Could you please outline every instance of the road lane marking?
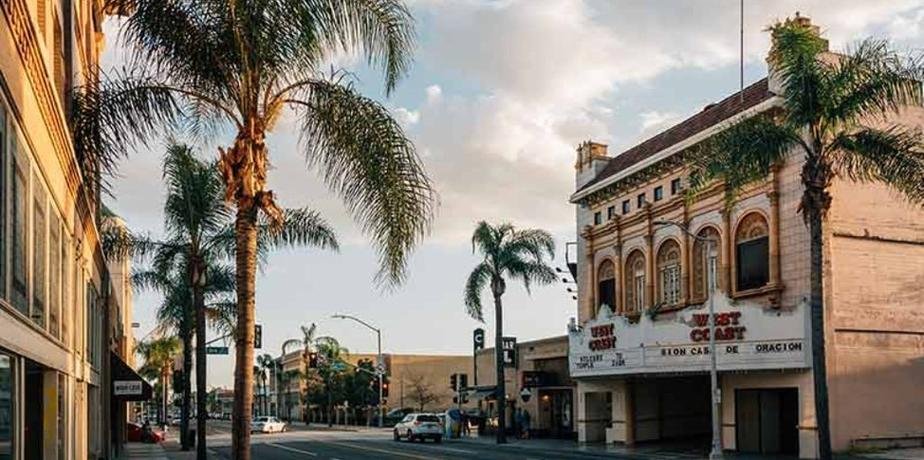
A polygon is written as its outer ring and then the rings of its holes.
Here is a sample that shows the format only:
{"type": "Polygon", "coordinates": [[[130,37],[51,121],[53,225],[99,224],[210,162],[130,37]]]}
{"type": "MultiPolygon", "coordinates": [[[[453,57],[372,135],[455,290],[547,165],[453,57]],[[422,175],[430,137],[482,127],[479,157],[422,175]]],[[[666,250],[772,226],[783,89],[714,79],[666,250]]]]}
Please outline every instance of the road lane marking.
{"type": "Polygon", "coordinates": [[[373,452],[374,452],[422,460],[431,460],[433,456],[423,456],[397,451],[376,448],[356,445],[351,443],[337,442],[317,441],[320,443],[335,445],[373,452]]]}
{"type": "Polygon", "coordinates": [[[273,443],[265,443],[265,445],[270,446],[284,450],[308,455],[314,457],[319,456],[316,453],[308,451],[287,446],[273,443]]]}

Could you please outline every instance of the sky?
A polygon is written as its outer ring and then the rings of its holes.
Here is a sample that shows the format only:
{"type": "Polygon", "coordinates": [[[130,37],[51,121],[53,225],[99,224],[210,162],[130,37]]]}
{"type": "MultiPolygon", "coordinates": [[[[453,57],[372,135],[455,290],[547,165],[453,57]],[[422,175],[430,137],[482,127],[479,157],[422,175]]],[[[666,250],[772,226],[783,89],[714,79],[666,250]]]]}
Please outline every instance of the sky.
{"type": "MultiPolygon", "coordinates": [[[[566,0],[408,0],[417,24],[418,45],[412,70],[390,97],[384,97],[382,76],[351,55],[334,56],[330,65],[354,72],[356,85],[367,95],[381,100],[410,135],[439,195],[440,205],[432,231],[410,260],[408,281],[395,291],[384,291],[372,281],[377,268],[375,252],[336,196],[330,193],[301,156],[292,118],[286,115],[268,141],[272,166],[268,184],[285,207],[309,206],[321,212],[336,229],[342,246],[338,253],[309,249],[276,251],[257,276],[257,322],[263,325],[263,350],[278,356],[283,340],[300,337],[299,326],[317,322],[320,334],[335,336],[352,352],[375,352],[375,334],[355,323],[331,318],[336,313],[353,314],[381,328],[386,353],[470,354],[472,329],[485,326],[491,347],[494,328],[492,310],[485,311],[486,325],[467,317],[461,296],[465,278],[478,261],[469,239],[477,221],[510,222],[521,228],[543,228],[554,234],[559,248],[553,264],[564,268],[564,246],[575,239],[574,207],[567,201],[574,188],[575,147],[588,138],[606,144],[614,155],[739,89],[739,0],[660,1],[566,0]]],[[[901,49],[916,50],[924,46],[924,1],[816,0],[745,1],[744,26],[745,85],[764,76],[769,39],[765,27],[798,11],[820,25],[833,50],[843,50],[867,36],[888,37],[901,49]]],[[[108,204],[134,231],[162,232],[163,187],[159,179],[163,142],[133,154],[121,166],[108,204]]],[[[532,289],[531,296],[513,282],[504,298],[504,333],[521,341],[565,334],[569,318],[576,315],[576,306],[565,282],[532,289]]],[[[136,292],[133,317],[141,324],[135,335],[141,339],[152,329],[159,296],[136,292]]],[[[209,357],[209,386],[232,386],[233,350],[231,355],[209,357]]],[[[107,42],[103,67],[120,66],[125,52],[118,43],[118,19],[106,23],[107,42]]],[[[216,144],[194,143],[204,159],[217,156],[216,144]]]]}

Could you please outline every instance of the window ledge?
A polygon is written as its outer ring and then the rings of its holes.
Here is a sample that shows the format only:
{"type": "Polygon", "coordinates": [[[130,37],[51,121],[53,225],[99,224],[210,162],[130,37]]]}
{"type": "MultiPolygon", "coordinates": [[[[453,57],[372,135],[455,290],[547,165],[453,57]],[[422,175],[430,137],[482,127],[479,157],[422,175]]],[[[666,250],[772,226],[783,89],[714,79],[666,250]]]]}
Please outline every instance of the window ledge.
{"type": "Polygon", "coordinates": [[[9,314],[35,332],[45,337],[51,343],[66,351],[70,351],[63,341],[59,339],[43,328],[38,325],[28,316],[24,314],[4,299],[0,299],[0,307],[9,314]]]}
{"type": "Polygon", "coordinates": [[[754,297],[769,294],[777,293],[783,290],[783,284],[768,284],[761,287],[740,291],[735,291],[732,295],[732,299],[740,299],[754,297]]]}

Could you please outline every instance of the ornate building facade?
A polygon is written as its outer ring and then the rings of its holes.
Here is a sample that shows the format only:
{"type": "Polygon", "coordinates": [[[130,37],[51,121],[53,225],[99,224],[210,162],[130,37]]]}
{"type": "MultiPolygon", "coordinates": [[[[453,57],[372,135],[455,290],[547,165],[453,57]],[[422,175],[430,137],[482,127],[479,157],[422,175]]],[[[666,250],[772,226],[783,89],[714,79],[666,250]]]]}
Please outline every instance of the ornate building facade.
{"type": "MultiPolygon", "coordinates": [[[[800,211],[802,157],[793,151],[763,181],[748,188],[726,207],[722,184],[717,184],[688,200],[683,152],[737,120],[780,108],[782,90],[771,75],[616,156],[610,156],[605,145],[588,141],[577,148],[576,191],[570,199],[576,206],[578,236],[578,315],[570,327],[569,366],[577,385],[577,425],[579,440],[626,443],[700,437],[708,440],[711,431],[708,336],[715,333],[721,407],[721,436],[724,449],[743,452],[784,453],[809,458],[817,456],[809,313],[809,234],[800,211]],[[707,302],[714,286],[715,330],[708,329],[707,302]]],[[[924,369],[924,214],[884,185],[836,180],[832,187],[833,204],[825,223],[825,329],[833,443],[836,451],[858,446],[921,442],[924,437],[924,389],[920,388],[924,369]]],[[[901,113],[903,123],[924,127],[924,110],[916,106],[901,113]]]]}

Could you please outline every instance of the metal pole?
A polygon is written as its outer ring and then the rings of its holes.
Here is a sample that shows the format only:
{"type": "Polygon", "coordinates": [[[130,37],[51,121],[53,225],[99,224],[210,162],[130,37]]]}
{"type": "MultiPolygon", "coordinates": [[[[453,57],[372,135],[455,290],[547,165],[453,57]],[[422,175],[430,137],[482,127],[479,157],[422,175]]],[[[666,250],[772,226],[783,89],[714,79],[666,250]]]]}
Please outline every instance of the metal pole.
{"type": "Polygon", "coordinates": [[[717,361],[715,337],[715,313],[714,309],[715,287],[715,278],[714,274],[715,260],[715,240],[709,239],[709,252],[710,264],[708,268],[709,286],[709,299],[708,308],[709,320],[708,324],[709,330],[709,339],[710,369],[712,421],[712,448],[709,457],[711,459],[718,459],[722,458],[722,450],[720,432],[720,403],[721,393],[718,387],[717,368],[717,361]]]}
{"type": "Polygon", "coordinates": [[[379,390],[378,406],[379,404],[379,416],[378,425],[381,429],[384,425],[384,413],[385,407],[383,403],[383,395],[384,373],[378,366],[380,365],[384,367],[384,362],[382,354],[381,339],[381,330],[376,329],[378,344],[378,361],[376,370],[378,375],[379,390]]]}

